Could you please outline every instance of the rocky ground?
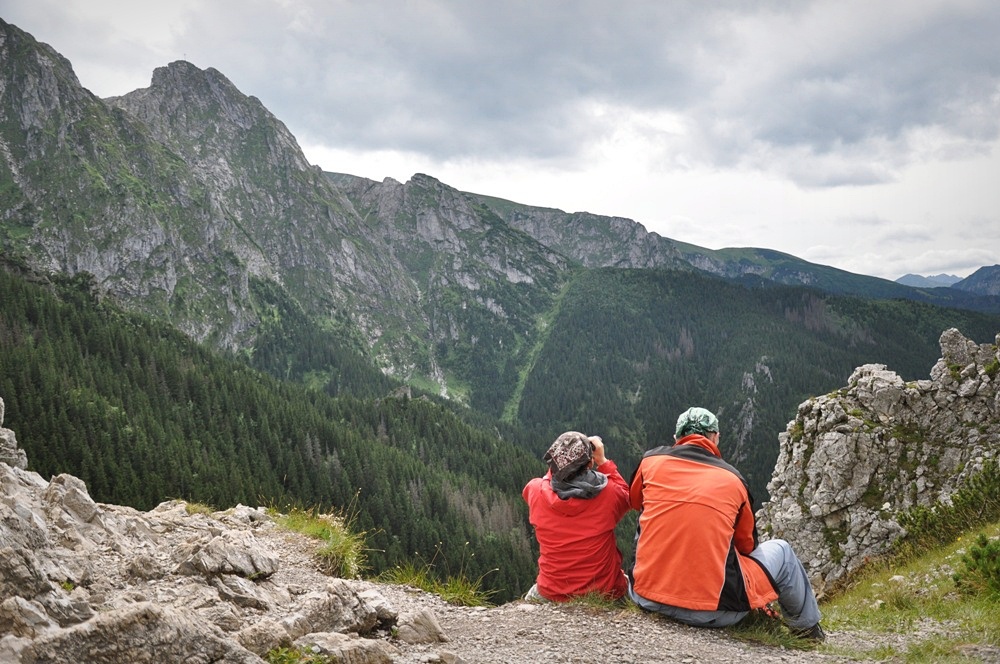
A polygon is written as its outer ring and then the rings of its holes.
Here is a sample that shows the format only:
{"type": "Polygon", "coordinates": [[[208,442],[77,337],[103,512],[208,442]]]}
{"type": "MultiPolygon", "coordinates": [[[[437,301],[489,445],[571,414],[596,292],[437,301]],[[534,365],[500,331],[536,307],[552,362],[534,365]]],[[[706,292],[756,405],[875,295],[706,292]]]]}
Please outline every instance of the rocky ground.
{"type": "MultiPolygon", "coordinates": [[[[463,607],[450,605],[437,596],[415,588],[363,581],[361,587],[377,591],[399,612],[413,612],[423,608],[432,611],[446,640],[432,643],[408,644],[387,634],[382,635],[396,650],[391,661],[406,664],[444,662],[448,663],[507,664],[518,662],[583,663],[598,662],[611,664],[677,662],[692,664],[706,662],[778,662],[855,661],[823,651],[865,651],[882,644],[905,648],[905,636],[830,632],[826,646],[811,650],[794,650],[740,642],[724,631],[692,628],[630,607],[614,610],[567,604],[541,604],[519,601],[492,607],[463,607]]],[[[295,583],[319,584],[319,578],[310,579],[314,565],[309,561],[311,542],[288,534],[273,531],[264,536],[279,551],[282,561],[296,563],[285,567],[302,576],[295,583]]]]}
{"type": "Polygon", "coordinates": [[[393,602],[428,606],[436,614],[448,641],[434,644],[398,644],[399,656],[393,661],[409,663],[462,661],[484,664],[507,664],[513,662],[612,662],[616,663],[699,662],[785,662],[846,661],[812,651],[796,651],[748,644],[737,641],[722,631],[708,631],[684,626],[665,619],[628,609],[612,611],[567,605],[542,605],[517,602],[490,608],[449,607],[438,599],[411,589],[381,587],[383,594],[393,602]]]}
{"type": "MultiPolygon", "coordinates": [[[[392,661],[409,664],[441,662],[465,662],[483,664],[507,664],[515,662],[582,663],[667,663],[750,662],[846,662],[867,659],[863,654],[890,647],[896,652],[902,652],[934,633],[946,631],[948,627],[929,620],[913,626],[905,633],[892,634],[829,630],[826,643],[816,649],[796,650],[742,642],[724,631],[691,628],[661,617],[629,608],[613,611],[577,605],[544,605],[516,602],[489,608],[451,607],[435,596],[410,588],[372,584],[397,606],[423,606],[434,612],[448,641],[430,644],[409,644],[394,642],[398,652],[392,661]]],[[[960,654],[972,662],[1000,662],[1000,649],[971,646],[960,654]]]]}

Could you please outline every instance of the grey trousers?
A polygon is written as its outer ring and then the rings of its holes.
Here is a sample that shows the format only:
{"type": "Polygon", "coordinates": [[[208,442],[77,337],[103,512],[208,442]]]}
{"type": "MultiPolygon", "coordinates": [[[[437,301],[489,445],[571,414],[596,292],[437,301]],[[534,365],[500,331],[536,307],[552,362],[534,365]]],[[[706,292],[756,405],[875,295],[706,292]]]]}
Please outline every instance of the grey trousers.
{"type": "MultiPolygon", "coordinates": [[[[821,615],[805,569],[786,540],[776,539],[760,543],[749,555],[760,563],[768,572],[775,583],[784,620],[790,628],[797,629],[812,627],[820,621],[821,615]]],[[[628,590],[629,597],[643,609],[660,613],[689,625],[701,627],[725,627],[739,623],[749,612],[731,611],[700,611],[665,605],[642,597],[635,592],[630,584],[628,590]]]]}

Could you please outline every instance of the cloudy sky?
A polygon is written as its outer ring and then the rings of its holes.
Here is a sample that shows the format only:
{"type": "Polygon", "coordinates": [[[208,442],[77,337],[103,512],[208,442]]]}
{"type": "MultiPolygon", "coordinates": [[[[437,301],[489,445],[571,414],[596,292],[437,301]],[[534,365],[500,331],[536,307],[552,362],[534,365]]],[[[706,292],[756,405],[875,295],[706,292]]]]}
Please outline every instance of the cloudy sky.
{"type": "Polygon", "coordinates": [[[711,248],[753,246],[781,250],[812,261],[892,279],[907,273],[968,275],[980,266],[1000,263],[1000,2],[989,0],[795,0],[713,2],[697,0],[268,0],[0,0],[0,15],[69,58],[82,84],[102,98],[148,86],[153,69],[179,59],[219,70],[246,94],[257,96],[295,134],[310,161],[328,170],[405,181],[415,172],[427,173],[454,187],[534,205],[632,218],[661,235],[711,248]]]}

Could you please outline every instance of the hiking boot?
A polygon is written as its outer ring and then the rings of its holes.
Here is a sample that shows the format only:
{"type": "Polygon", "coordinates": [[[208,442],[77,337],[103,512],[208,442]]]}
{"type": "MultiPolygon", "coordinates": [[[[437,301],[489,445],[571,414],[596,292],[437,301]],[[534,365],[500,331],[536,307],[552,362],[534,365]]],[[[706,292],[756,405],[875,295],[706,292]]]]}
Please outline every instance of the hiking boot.
{"type": "Polygon", "coordinates": [[[807,628],[799,628],[790,630],[793,636],[797,638],[817,643],[824,641],[826,637],[825,633],[818,622],[817,624],[807,628]]]}

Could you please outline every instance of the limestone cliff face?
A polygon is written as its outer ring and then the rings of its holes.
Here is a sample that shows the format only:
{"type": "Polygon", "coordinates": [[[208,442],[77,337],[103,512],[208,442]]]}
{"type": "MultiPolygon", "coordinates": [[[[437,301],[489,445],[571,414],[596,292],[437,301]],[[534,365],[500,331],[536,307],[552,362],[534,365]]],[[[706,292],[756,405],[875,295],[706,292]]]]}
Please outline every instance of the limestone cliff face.
{"type": "Polygon", "coordinates": [[[996,344],[977,345],[952,328],[940,335],[941,357],[931,370],[930,379],[907,383],[883,365],[863,365],[854,372],[845,388],[801,403],[795,418],[779,437],[779,457],[768,489],[770,497],[758,516],[768,535],[791,541],[820,592],[872,558],[884,553],[904,533],[897,518],[907,509],[944,502],[989,459],[1000,458],[1000,334],[996,344]]]}
{"type": "Polygon", "coordinates": [[[407,183],[374,183],[358,178],[338,183],[307,162],[293,135],[254,98],[243,94],[219,72],[178,61],[154,71],[150,87],[102,101],[81,87],[66,59],[11,25],[0,26],[0,157],[4,159],[5,203],[0,220],[0,246],[45,271],[92,274],[99,288],[129,307],[166,319],[193,337],[227,349],[251,348],[267,302],[260,293],[280,290],[314,320],[350,321],[384,370],[399,377],[432,379],[448,394],[447,373],[461,373],[460,363],[437,345],[463,339],[462,355],[521,344],[547,299],[557,290],[567,259],[503,223],[469,196],[422,175],[407,183]]]}
{"type": "Polygon", "coordinates": [[[18,447],[15,435],[13,431],[2,427],[5,413],[5,405],[3,399],[0,397],[0,463],[21,469],[27,468],[27,458],[25,452],[18,447]]]}
{"type": "Polygon", "coordinates": [[[504,222],[587,267],[655,268],[664,267],[691,269],[691,265],[680,255],[673,241],[648,231],[639,223],[623,217],[607,217],[584,212],[567,213],[561,210],[524,205],[485,196],[477,196],[478,200],[501,218],[504,222]]]}

